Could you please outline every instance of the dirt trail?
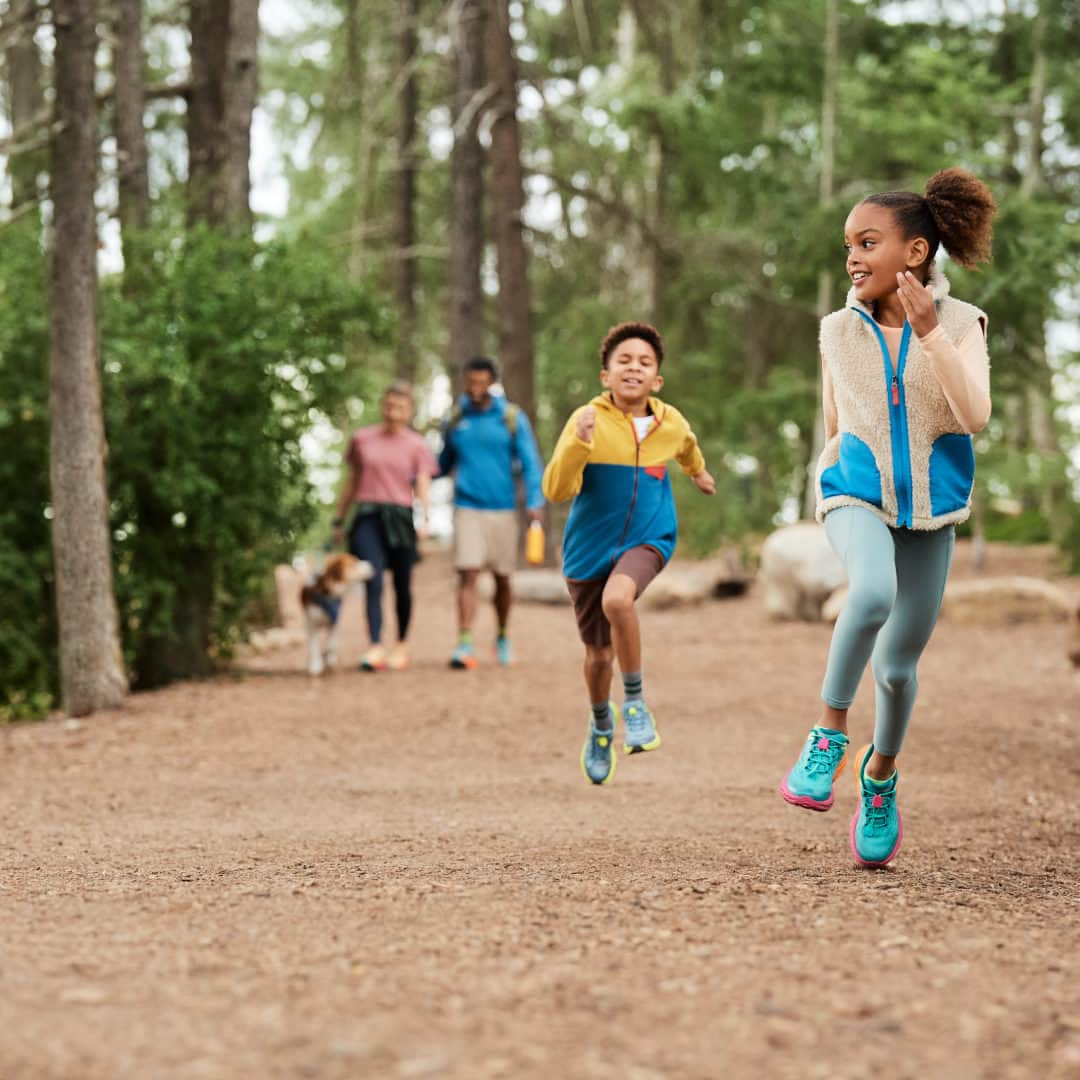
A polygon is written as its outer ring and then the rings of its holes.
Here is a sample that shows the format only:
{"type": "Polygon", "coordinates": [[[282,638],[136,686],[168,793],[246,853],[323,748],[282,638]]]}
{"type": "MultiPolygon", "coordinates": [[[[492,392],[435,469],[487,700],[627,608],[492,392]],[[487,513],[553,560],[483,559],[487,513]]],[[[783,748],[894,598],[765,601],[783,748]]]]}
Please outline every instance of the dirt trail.
{"type": "MultiPolygon", "coordinates": [[[[499,1078],[927,1078],[1060,1078],[1080,1076],[1080,885],[1076,865],[1080,827],[1080,684],[1066,664],[1061,627],[975,628],[941,624],[921,669],[921,698],[902,765],[905,846],[891,871],[856,870],[846,847],[855,787],[845,774],[834,811],[819,816],[784,805],[775,788],[814,715],[828,628],[766,623],[756,597],[645,617],[647,689],[666,739],[660,752],[621,761],[610,788],[586,785],[576,762],[584,723],[578,646],[569,609],[519,609],[515,627],[519,666],[453,674],[443,666],[454,628],[447,563],[434,556],[422,565],[413,672],[369,677],[352,669],[361,652],[360,604],[348,611],[342,672],[309,681],[301,649],[278,652],[247,674],[133,697],[129,707],[73,726],[60,721],[0,731],[0,808],[6,828],[0,859],[0,1078],[499,1078]]],[[[869,734],[867,685],[856,708],[858,734],[869,734]]]]}

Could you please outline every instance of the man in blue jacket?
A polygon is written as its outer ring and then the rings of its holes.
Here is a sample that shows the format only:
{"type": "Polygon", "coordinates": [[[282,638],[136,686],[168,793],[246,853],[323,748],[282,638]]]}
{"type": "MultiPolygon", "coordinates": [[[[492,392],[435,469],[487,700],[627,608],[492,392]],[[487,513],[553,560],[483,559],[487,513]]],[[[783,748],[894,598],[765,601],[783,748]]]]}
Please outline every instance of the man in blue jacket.
{"type": "Polygon", "coordinates": [[[517,475],[522,478],[529,521],[541,521],[544,502],[541,486],[543,466],[528,418],[516,405],[490,392],[499,375],[495,363],[484,356],[471,359],[465,366],[465,391],[443,424],[444,445],[439,461],[441,475],[454,474],[454,561],[458,576],[459,639],[450,661],[452,668],[471,670],[478,666],[471,633],[477,606],[477,579],[484,568],[492,571],[495,584],[494,602],[497,619],[496,658],[501,665],[510,664],[512,657],[508,628],[512,599],[511,576],[517,561],[520,539],[517,511],[517,475]]]}

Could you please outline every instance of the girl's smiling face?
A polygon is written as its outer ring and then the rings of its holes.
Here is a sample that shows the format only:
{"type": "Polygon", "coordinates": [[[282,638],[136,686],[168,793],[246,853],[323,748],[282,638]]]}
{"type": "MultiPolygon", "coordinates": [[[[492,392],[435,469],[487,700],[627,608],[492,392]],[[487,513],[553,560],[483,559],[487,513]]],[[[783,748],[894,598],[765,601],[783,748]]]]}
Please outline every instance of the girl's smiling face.
{"type": "Polygon", "coordinates": [[[847,253],[846,270],[854,286],[856,299],[869,305],[897,290],[897,273],[907,270],[916,271],[921,280],[925,278],[925,271],[919,272],[929,253],[928,241],[922,237],[905,238],[890,208],[863,201],[854,207],[845,224],[844,245],[847,253]]]}

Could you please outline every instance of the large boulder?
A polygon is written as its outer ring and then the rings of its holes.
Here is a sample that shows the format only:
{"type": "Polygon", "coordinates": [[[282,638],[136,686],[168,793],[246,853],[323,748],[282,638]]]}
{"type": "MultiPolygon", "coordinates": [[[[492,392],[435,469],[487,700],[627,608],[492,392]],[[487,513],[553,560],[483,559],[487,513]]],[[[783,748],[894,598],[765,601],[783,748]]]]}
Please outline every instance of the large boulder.
{"type": "Polygon", "coordinates": [[[1075,605],[1064,590],[1048,581],[1033,577],[1009,576],[957,581],[950,583],[946,589],[941,616],[957,623],[988,625],[1005,625],[1033,621],[1065,621],[1075,616],[1075,605]]]}
{"type": "Polygon", "coordinates": [[[767,538],[762,548],[759,580],[766,611],[772,618],[817,621],[822,619],[822,608],[828,598],[847,581],[842,563],[829,544],[823,527],[813,522],[800,522],[777,530],[767,538]]]}

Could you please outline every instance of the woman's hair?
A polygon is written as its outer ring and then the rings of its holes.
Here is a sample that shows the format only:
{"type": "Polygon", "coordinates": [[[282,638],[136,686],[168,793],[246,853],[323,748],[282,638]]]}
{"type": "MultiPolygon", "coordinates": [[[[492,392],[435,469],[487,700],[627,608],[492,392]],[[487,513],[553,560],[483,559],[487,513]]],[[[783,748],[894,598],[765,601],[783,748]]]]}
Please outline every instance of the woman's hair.
{"type": "Polygon", "coordinates": [[[906,191],[885,192],[868,196],[863,202],[890,208],[906,239],[921,235],[928,241],[930,248],[928,261],[932,260],[940,244],[957,263],[968,268],[989,260],[991,255],[992,219],[998,210],[993,195],[985,184],[967,171],[957,168],[950,168],[936,173],[927,183],[924,196],[906,191]]]}
{"type": "Polygon", "coordinates": [[[391,396],[398,396],[407,398],[411,404],[414,399],[413,387],[408,381],[402,380],[396,380],[387,386],[382,396],[383,400],[391,396]]]}
{"type": "Polygon", "coordinates": [[[658,330],[649,324],[638,322],[626,322],[611,328],[606,335],[600,347],[600,356],[602,367],[607,368],[609,358],[619,344],[627,340],[634,339],[644,340],[653,348],[659,369],[664,359],[664,348],[662,338],[658,330]]]}

